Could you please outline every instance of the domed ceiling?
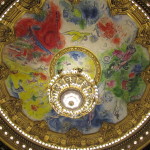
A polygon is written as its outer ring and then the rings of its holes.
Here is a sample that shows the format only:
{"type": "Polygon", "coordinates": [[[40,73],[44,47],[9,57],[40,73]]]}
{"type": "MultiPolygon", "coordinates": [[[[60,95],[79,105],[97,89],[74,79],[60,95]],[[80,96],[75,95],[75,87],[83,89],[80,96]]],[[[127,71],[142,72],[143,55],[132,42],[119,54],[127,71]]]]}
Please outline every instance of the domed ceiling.
{"type": "Polygon", "coordinates": [[[7,143],[7,138],[13,137],[9,143],[12,148],[35,149],[68,149],[72,150],[83,149],[115,149],[120,150],[127,149],[137,149],[137,145],[143,145],[148,142],[149,131],[148,126],[150,104],[149,103],[150,79],[149,34],[149,18],[146,12],[138,5],[134,1],[126,0],[44,0],[39,1],[21,0],[13,4],[0,19],[0,46],[1,50],[0,69],[0,83],[1,87],[0,94],[0,110],[1,114],[0,125],[0,131],[3,135],[1,139],[7,143]],[[133,138],[133,134],[137,139],[129,140],[133,138]],[[65,112],[62,107],[66,109],[65,112]]]}

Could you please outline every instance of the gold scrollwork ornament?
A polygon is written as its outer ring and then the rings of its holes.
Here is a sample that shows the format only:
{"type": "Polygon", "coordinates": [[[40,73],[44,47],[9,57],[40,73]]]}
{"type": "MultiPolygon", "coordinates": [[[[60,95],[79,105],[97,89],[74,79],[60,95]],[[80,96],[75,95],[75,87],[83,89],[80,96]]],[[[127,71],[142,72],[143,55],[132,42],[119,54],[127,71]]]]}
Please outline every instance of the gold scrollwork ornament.
{"type": "MultiPolygon", "coordinates": [[[[140,118],[144,117],[149,110],[149,99],[150,101],[149,94],[149,89],[148,87],[140,101],[131,103],[128,106],[128,110],[133,109],[128,112],[128,116],[123,120],[117,124],[103,123],[101,129],[96,133],[91,135],[81,136],[78,140],[80,141],[79,145],[73,145],[72,148],[84,147],[91,146],[90,144],[97,145],[112,141],[114,139],[122,136],[126,133],[133,127],[137,126],[140,118]],[[109,136],[106,133],[110,126],[112,127],[111,134],[113,136],[109,136]],[[134,108],[141,106],[140,109],[134,108]],[[91,139],[91,143],[89,142],[91,139]]],[[[147,48],[149,44],[149,37],[150,33],[149,28],[150,24],[148,23],[149,21],[139,9],[138,11],[138,7],[134,5],[128,0],[108,0],[108,1],[112,15],[120,14],[124,14],[128,15],[134,19],[137,23],[139,27],[139,33],[136,39],[136,42],[141,44],[147,48]]],[[[2,22],[5,22],[5,25],[1,23],[0,26],[0,43],[11,42],[14,37],[12,30],[14,26],[16,20],[20,17],[25,13],[33,11],[33,12],[37,12],[39,5],[40,7],[45,0],[41,0],[41,4],[38,0],[32,1],[34,0],[22,0],[19,4],[20,11],[15,12],[12,16],[8,17],[6,14],[7,19],[3,18],[2,22]],[[16,13],[19,12],[19,15],[16,13]]],[[[70,140],[66,134],[59,134],[48,130],[48,126],[41,130],[44,126],[40,124],[37,128],[33,129],[40,122],[33,121],[29,119],[25,120],[29,123],[26,127],[22,127],[27,131],[28,134],[33,135],[39,139],[39,138],[45,142],[44,138],[46,138],[46,142],[51,144],[52,143],[56,144],[59,143],[59,146],[64,146],[68,147],[70,140]],[[33,132],[37,129],[40,132],[33,132]]],[[[17,117],[17,112],[23,113],[21,109],[19,109],[20,103],[15,106],[15,100],[12,106],[10,99],[4,99],[2,105],[3,109],[9,109],[9,106],[12,108],[9,110],[8,114],[12,112],[11,110],[16,109],[13,112],[12,120],[17,124],[21,119],[17,117]],[[4,105],[7,101],[9,105],[4,105]]],[[[144,128],[142,133],[137,132],[133,138],[125,143],[120,146],[131,144],[135,140],[137,135],[139,136],[144,135],[148,128],[144,128]]],[[[147,85],[148,86],[150,82],[150,70],[146,70],[142,75],[143,78],[147,85]]],[[[143,144],[149,141],[149,135],[144,137],[143,144]]],[[[1,80],[4,81],[7,76],[7,74],[4,76],[2,76],[1,80]]],[[[0,82],[0,86],[5,86],[4,82],[0,82]]],[[[3,93],[8,94],[6,88],[3,93]]],[[[5,138],[3,132],[1,132],[1,136],[5,138]]],[[[17,139],[18,138],[15,133],[13,136],[17,139]]],[[[11,143],[13,142],[8,138],[7,140],[11,143]]],[[[136,145],[140,147],[140,141],[136,145]]],[[[31,143],[28,141],[24,141],[28,144],[27,145],[31,143]]],[[[10,134],[13,131],[8,129],[10,134]]],[[[74,130],[75,134],[80,131],[75,131],[74,130]]],[[[12,10],[17,9],[15,6],[12,10]]],[[[19,123],[23,125],[25,123],[19,123]]],[[[14,142],[14,148],[16,145],[14,142]]],[[[3,72],[2,69],[0,74],[3,72]]],[[[1,67],[2,68],[6,67],[1,67]]]]}
{"type": "Polygon", "coordinates": [[[4,43],[9,41],[9,42],[13,40],[15,36],[14,35],[11,29],[7,26],[1,23],[0,24],[0,42],[4,43]]]}
{"type": "Polygon", "coordinates": [[[4,64],[0,64],[0,80],[3,80],[7,78],[10,72],[9,68],[3,63],[4,64]]]}

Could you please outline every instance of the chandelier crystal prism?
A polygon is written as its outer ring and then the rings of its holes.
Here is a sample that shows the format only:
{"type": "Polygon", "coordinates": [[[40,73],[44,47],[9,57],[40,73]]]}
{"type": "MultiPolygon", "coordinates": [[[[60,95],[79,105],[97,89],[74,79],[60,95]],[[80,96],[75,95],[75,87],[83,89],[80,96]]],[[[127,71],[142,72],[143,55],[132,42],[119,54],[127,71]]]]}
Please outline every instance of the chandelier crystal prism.
{"type": "Polygon", "coordinates": [[[63,71],[59,74],[55,75],[52,79],[49,84],[48,93],[49,97],[49,101],[54,110],[60,115],[63,116],[71,118],[79,118],[89,113],[94,109],[95,105],[99,104],[100,102],[98,96],[98,90],[94,80],[87,74],[82,71],[82,69],[78,68],[79,69],[75,69],[67,71],[63,71]]]}

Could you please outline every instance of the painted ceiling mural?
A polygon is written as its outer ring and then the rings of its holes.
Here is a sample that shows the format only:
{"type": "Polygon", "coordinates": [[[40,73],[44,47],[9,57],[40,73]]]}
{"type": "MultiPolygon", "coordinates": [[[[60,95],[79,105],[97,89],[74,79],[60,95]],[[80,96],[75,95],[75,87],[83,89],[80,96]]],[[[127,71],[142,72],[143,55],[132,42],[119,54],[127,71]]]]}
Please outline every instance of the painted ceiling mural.
{"type": "MultiPolygon", "coordinates": [[[[141,73],[149,64],[149,55],[146,48],[141,45],[135,43],[134,40],[137,34],[138,28],[131,18],[126,15],[111,16],[107,2],[103,0],[84,0],[73,5],[68,0],[47,0],[44,4],[40,14],[31,14],[27,13],[16,22],[14,29],[17,40],[5,46],[3,50],[3,60],[12,71],[6,81],[7,89],[11,96],[22,100],[22,107],[24,114],[34,121],[45,120],[49,126],[50,130],[61,133],[65,133],[71,129],[76,128],[84,134],[88,134],[98,132],[103,122],[117,123],[124,119],[127,115],[127,103],[139,100],[142,96],[146,88],[146,84],[141,77],[141,73]],[[50,106],[47,94],[48,85],[50,80],[50,74],[49,69],[52,58],[60,51],[71,46],[78,46],[86,48],[96,56],[100,63],[102,72],[100,81],[98,84],[100,98],[102,102],[101,104],[96,106],[94,110],[87,115],[78,119],[73,119],[58,115],[50,106]]],[[[93,60],[85,53],[77,51],[72,51],[65,54],[59,58],[55,67],[55,73],[57,73],[61,70],[68,70],[77,67],[81,68],[93,78],[96,73],[96,69],[93,60]]]]}

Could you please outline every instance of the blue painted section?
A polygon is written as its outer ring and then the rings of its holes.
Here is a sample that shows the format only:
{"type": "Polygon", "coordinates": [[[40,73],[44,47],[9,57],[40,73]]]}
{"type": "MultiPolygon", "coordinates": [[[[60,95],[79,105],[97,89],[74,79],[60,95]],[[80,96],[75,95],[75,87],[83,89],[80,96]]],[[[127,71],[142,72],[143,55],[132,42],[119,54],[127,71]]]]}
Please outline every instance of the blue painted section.
{"type": "Polygon", "coordinates": [[[22,83],[21,79],[18,83],[18,86],[20,87],[16,88],[15,89],[14,84],[12,80],[12,79],[9,80],[10,88],[10,92],[12,96],[19,99],[19,93],[24,91],[24,89],[21,85],[21,81],[22,83]]]}
{"type": "Polygon", "coordinates": [[[112,122],[112,114],[107,111],[105,111],[102,105],[97,105],[94,110],[90,113],[89,114],[77,119],[73,119],[62,116],[60,116],[53,110],[50,111],[46,118],[46,122],[47,121],[50,128],[53,131],[61,133],[65,133],[71,129],[75,128],[77,129],[84,134],[88,134],[93,133],[98,131],[104,121],[108,122],[112,122]]]}

